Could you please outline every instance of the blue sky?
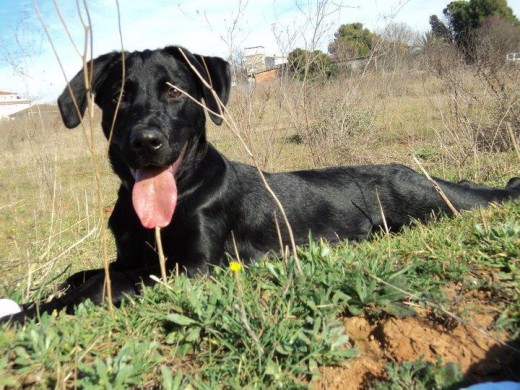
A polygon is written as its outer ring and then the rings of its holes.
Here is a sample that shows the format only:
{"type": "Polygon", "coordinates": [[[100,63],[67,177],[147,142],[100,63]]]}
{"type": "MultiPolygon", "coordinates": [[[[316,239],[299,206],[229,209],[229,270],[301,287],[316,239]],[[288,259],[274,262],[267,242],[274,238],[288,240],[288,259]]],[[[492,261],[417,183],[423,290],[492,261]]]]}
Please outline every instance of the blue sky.
{"type": "MultiPolygon", "coordinates": [[[[243,9],[233,36],[233,45],[237,48],[262,45],[268,54],[282,54],[296,47],[304,47],[310,44],[311,31],[306,22],[310,4],[315,4],[316,0],[152,0],[146,1],[119,0],[124,48],[130,50],[161,47],[172,44],[180,44],[197,53],[227,57],[229,53],[229,31],[242,3],[243,9]]],[[[48,40],[44,34],[32,0],[0,0],[0,90],[14,91],[37,100],[49,102],[54,101],[65,85],[65,80],[48,40]]],[[[341,10],[330,15],[325,21],[324,33],[317,42],[319,48],[325,50],[339,24],[358,22],[375,31],[381,29],[390,22],[404,22],[414,30],[426,32],[429,28],[428,19],[431,14],[440,15],[449,0],[343,0],[341,10]]],[[[87,0],[92,23],[94,56],[121,48],[115,0],[87,0]]],[[[37,4],[59,54],[67,77],[72,77],[81,66],[81,60],[66,34],[52,0],[37,0],[37,4]]],[[[82,51],[84,46],[84,33],[74,0],[56,0],[77,47],[82,51]]],[[[508,0],[509,5],[520,17],[520,0],[508,0]]]]}

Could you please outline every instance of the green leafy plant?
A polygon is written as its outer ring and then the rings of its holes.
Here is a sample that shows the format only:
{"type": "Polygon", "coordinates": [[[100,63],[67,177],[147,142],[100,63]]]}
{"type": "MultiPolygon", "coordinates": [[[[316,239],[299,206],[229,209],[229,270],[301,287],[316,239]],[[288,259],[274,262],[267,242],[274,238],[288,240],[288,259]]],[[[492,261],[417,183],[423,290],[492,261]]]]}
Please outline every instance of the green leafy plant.
{"type": "Polygon", "coordinates": [[[401,302],[406,295],[402,292],[407,290],[406,278],[403,275],[409,270],[406,267],[397,271],[391,266],[389,262],[381,262],[376,259],[370,262],[362,269],[358,270],[351,275],[351,283],[346,292],[352,297],[348,307],[349,312],[353,315],[359,315],[364,313],[370,316],[377,316],[383,314],[391,315],[399,318],[416,314],[415,311],[401,302]]]}
{"type": "Polygon", "coordinates": [[[455,388],[455,385],[462,380],[462,374],[458,365],[451,363],[444,365],[440,357],[435,364],[420,360],[412,362],[404,362],[400,364],[388,364],[386,367],[387,380],[376,382],[372,388],[378,390],[389,389],[393,390],[408,389],[420,390],[439,389],[446,389],[455,388]]]}
{"type": "MultiPolygon", "coordinates": [[[[314,288],[309,288],[298,280],[291,284],[290,276],[282,263],[265,262],[254,266],[245,274],[232,275],[228,272],[220,271],[220,283],[207,286],[192,283],[188,278],[178,277],[171,289],[161,289],[162,298],[171,301],[173,312],[155,315],[170,329],[165,341],[176,346],[178,355],[198,359],[210,359],[214,364],[203,367],[194,379],[195,383],[218,383],[225,380],[238,386],[253,383],[279,386],[299,383],[308,376],[315,374],[318,366],[337,363],[358,353],[348,346],[349,339],[337,318],[349,297],[330,288],[324,269],[318,283],[313,283],[314,288]]],[[[316,263],[303,266],[319,269],[316,263]]]]}
{"type": "Polygon", "coordinates": [[[140,384],[143,373],[151,370],[159,360],[160,356],[157,351],[159,344],[155,342],[144,344],[134,340],[131,340],[122,347],[114,357],[96,357],[93,364],[80,364],[78,368],[80,372],[80,378],[77,383],[81,388],[88,389],[116,389],[132,387],[140,384]]]}

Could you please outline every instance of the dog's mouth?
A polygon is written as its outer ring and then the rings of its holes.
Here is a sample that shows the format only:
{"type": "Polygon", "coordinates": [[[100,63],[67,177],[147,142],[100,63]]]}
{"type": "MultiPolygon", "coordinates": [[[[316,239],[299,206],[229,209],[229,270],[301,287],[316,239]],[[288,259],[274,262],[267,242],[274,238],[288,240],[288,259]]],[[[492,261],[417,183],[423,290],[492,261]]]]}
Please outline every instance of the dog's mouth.
{"type": "Polygon", "coordinates": [[[175,177],[184,156],[186,146],[184,146],[178,158],[173,164],[163,167],[147,167],[135,170],[132,170],[135,180],[132,192],[132,203],[138,217],[145,228],[166,227],[171,223],[177,203],[177,187],[175,177]]]}

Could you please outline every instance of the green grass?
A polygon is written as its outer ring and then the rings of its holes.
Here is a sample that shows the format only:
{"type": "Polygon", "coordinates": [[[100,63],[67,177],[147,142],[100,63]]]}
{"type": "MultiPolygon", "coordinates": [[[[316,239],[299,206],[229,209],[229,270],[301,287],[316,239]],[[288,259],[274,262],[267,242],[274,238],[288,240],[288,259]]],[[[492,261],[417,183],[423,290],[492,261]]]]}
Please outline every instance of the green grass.
{"type": "MultiPolygon", "coordinates": [[[[41,318],[24,326],[2,327],[0,333],[0,385],[47,387],[77,386],[84,388],[121,388],[133,386],[175,388],[190,385],[197,388],[232,387],[305,387],[319,374],[318,367],[330,365],[344,365],[359,352],[352,346],[341,322],[343,316],[362,315],[375,319],[413,315],[412,306],[428,306],[426,300],[438,307],[449,310],[456,305],[444,293],[446,287],[455,284],[461,289],[459,300],[477,290],[486,292],[500,314],[495,326],[515,338],[520,330],[520,313],[517,296],[520,290],[520,202],[464,214],[461,218],[445,219],[427,226],[418,226],[393,237],[380,236],[360,244],[345,243],[336,247],[323,243],[311,243],[299,252],[304,276],[298,277],[290,260],[287,265],[280,259],[266,259],[238,272],[218,268],[209,276],[189,279],[183,276],[170,280],[169,284],[146,289],[141,298],[131,300],[111,314],[107,308],[82,305],[74,317],[63,314],[41,318]]],[[[387,371],[387,385],[409,382],[400,372],[404,370],[413,382],[420,373],[426,372],[424,383],[431,383],[436,374],[424,362],[391,366],[387,371]]]]}

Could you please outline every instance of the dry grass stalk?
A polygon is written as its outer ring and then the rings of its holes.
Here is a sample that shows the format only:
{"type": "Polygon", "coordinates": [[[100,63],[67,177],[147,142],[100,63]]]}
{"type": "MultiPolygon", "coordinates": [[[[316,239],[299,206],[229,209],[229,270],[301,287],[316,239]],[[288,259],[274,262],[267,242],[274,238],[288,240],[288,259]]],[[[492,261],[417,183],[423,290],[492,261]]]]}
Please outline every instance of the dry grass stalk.
{"type": "Polygon", "coordinates": [[[432,184],[434,188],[439,194],[448,207],[455,216],[460,216],[460,212],[456,209],[448,198],[438,184],[428,173],[416,157],[417,156],[413,156],[413,158],[414,162],[418,165],[426,177],[432,184]]]}
{"type": "Polygon", "coordinates": [[[125,58],[126,60],[123,42],[120,13],[119,4],[118,0],[116,0],[117,13],[118,21],[118,28],[120,40],[121,50],[121,65],[122,71],[121,82],[121,86],[118,97],[115,109],[108,140],[108,144],[107,149],[111,144],[113,135],[113,131],[115,126],[118,115],[119,109],[124,91],[124,87],[126,79],[126,67],[125,58]]]}
{"type": "Polygon", "coordinates": [[[236,259],[240,264],[241,262],[240,256],[239,254],[238,247],[236,241],[235,236],[233,231],[231,231],[232,240],[233,246],[233,248],[235,252],[236,259]]]}
{"type": "Polygon", "coordinates": [[[384,228],[386,235],[389,235],[390,233],[388,225],[386,219],[384,211],[382,205],[377,188],[376,189],[376,197],[381,215],[383,223],[384,228]]]}
{"type": "Polygon", "coordinates": [[[508,128],[508,133],[511,139],[511,141],[517,156],[520,161],[520,146],[519,146],[516,138],[511,125],[509,122],[506,124],[507,130],[508,128]]]}
{"type": "Polygon", "coordinates": [[[159,259],[160,268],[161,274],[161,278],[164,284],[167,282],[166,263],[166,257],[165,259],[163,248],[161,236],[161,228],[159,227],[155,227],[155,238],[157,246],[157,251],[159,259]]]}
{"type": "Polygon", "coordinates": [[[273,212],[273,217],[275,222],[278,239],[279,241],[280,249],[284,263],[287,264],[288,256],[288,251],[286,251],[284,246],[283,239],[281,231],[276,214],[276,212],[273,212]]]}
{"type": "Polygon", "coordinates": [[[164,283],[162,279],[154,275],[149,275],[150,279],[151,279],[157,283],[158,283],[164,286],[171,291],[173,291],[172,287],[170,286],[166,283],[164,283]]]}

